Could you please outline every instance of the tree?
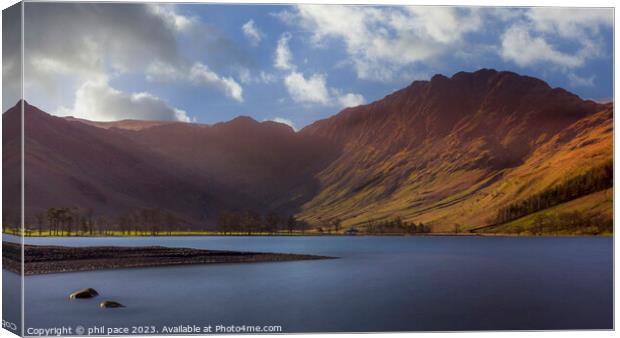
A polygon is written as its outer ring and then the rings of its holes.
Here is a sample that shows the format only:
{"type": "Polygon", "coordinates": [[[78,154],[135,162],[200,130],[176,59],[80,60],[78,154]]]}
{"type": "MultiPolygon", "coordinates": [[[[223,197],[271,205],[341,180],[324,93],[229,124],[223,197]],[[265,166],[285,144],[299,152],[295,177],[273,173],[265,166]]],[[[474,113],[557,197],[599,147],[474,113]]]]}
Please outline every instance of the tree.
{"type": "Polygon", "coordinates": [[[85,217],[90,237],[91,236],[94,234],[94,220],[93,216],[94,214],[93,209],[88,208],[87,210],[86,208],[85,217]]]}
{"type": "Polygon", "coordinates": [[[331,222],[333,228],[336,233],[340,232],[342,220],[338,218],[334,218],[331,222]]]}
{"type": "Polygon", "coordinates": [[[409,222],[411,223],[406,223],[406,229],[409,234],[413,234],[418,233],[418,228],[415,222],[409,222]]]}
{"type": "Polygon", "coordinates": [[[377,229],[376,228],[376,220],[372,218],[367,221],[367,228],[366,226],[367,232],[372,234],[376,233],[377,229]]]}
{"type": "Polygon", "coordinates": [[[122,234],[129,233],[130,223],[129,218],[127,215],[123,215],[118,218],[119,229],[122,234]]]}
{"type": "Polygon", "coordinates": [[[170,236],[173,229],[176,230],[178,226],[179,221],[178,220],[175,216],[175,215],[169,212],[167,214],[166,212],[165,220],[166,224],[165,225],[166,229],[168,229],[168,235],[170,236]]]}
{"type": "Polygon", "coordinates": [[[232,213],[228,211],[223,211],[218,214],[217,219],[217,228],[218,232],[225,234],[231,231],[232,227],[233,217],[232,213]]]}
{"type": "Polygon", "coordinates": [[[265,218],[265,222],[267,226],[268,231],[272,233],[278,232],[278,228],[280,223],[280,219],[278,215],[274,212],[273,211],[268,213],[268,214],[265,218]]]}
{"type": "Polygon", "coordinates": [[[326,231],[331,234],[332,230],[332,224],[330,220],[324,219],[320,217],[319,216],[319,220],[321,232],[326,231]]]}
{"type": "Polygon", "coordinates": [[[49,231],[50,235],[55,235],[57,234],[57,230],[59,219],[59,213],[57,208],[49,208],[47,212],[47,216],[49,224],[49,231]]]}
{"type": "Polygon", "coordinates": [[[298,221],[297,220],[294,215],[290,215],[287,221],[287,227],[290,235],[293,231],[297,226],[298,221]]]}
{"type": "Polygon", "coordinates": [[[36,222],[37,224],[37,228],[39,235],[42,235],[45,219],[46,218],[45,214],[41,213],[39,213],[35,215],[36,222]]]}
{"type": "Polygon", "coordinates": [[[495,220],[495,224],[502,224],[522,217],[580,197],[599,191],[613,187],[613,163],[609,161],[592,168],[583,174],[577,176],[566,180],[561,183],[546,189],[527,198],[519,201],[516,201],[498,210],[495,220]]]}
{"type": "Polygon", "coordinates": [[[308,222],[301,220],[303,221],[298,221],[298,227],[302,234],[306,234],[305,233],[306,230],[309,226],[308,222]]]}
{"type": "Polygon", "coordinates": [[[240,224],[238,229],[247,233],[247,235],[251,235],[252,233],[260,228],[262,222],[262,218],[260,214],[253,210],[246,210],[240,215],[239,220],[240,224]]]}
{"type": "Polygon", "coordinates": [[[108,219],[104,216],[99,216],[96,221],[97,225],[97,231],[99,235],[105,235],[107,234],[105,230],[107,229],[109,224],[108,219]]]}
{"type": "Polygon", "coordinates": [[[544,231],[546,220],[546,216],[542,214],[538,214],[534,219],[533,226],[533,233],[536,235],[541,235],[545,232],[544,231]]]}
{"type": "Polygon", "coordinates": [[[80,230],[82,235],[83,235],[87,234],[89,229],[88,226],[87,216],[82,216],[79,221],[81,230],[80,230]]]}

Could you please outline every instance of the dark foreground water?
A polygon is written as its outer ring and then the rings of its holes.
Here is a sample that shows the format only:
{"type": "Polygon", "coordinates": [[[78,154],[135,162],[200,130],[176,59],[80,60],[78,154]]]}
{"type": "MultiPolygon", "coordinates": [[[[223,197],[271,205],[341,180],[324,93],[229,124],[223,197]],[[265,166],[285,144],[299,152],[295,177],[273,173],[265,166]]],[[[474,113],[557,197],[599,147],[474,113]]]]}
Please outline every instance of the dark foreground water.
{"type": "MultiPolygon", "coordinates": [[[[96,325],[108,327],[155,326],[158,331],[165,325],[281,325],[284,332],[467,330],[611,329],[613,324],[613,238],[577,237],[553,238],[449,237],[158,237],[154,238],[53,238],[27,239],[28,243],[67,245],[156,245],[216,249],[299,253],[338,256],[335,260],[147,268],[31,276],[25,278],[25,328],[34,328],[81,325],[87,328],[96,325]],[[68,300],[68,293],[83,287],[94,287],[101,295],[93,300],[68,300]],[[125,309],[100,309],[97,304],[104,299],[116,300],[126,305],[125,309]]],[[[17,275],[3,270],[3,278],[20,279],[17,275]]]]}

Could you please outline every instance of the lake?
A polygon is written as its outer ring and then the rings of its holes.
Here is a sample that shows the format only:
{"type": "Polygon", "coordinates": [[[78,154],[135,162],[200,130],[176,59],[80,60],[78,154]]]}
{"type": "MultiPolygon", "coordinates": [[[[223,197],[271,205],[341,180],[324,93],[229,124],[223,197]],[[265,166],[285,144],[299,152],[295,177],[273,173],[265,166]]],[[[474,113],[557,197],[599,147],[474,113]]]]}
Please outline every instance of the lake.
{"type": "MultiPolygon", "coordinates": [[[[341,257],[333,260],[145,268],[30,276],[25,277],[25,327],[42,328],[69,325],[120,327],[139,325],[155,325],[159,331],[163,325],[280,325],[284,332],[340,332],[399,331],[611,329],[613,325],[613,238],[607,237],[326,237],[168,237],[118,238],[27,238],[26,243],[79,246],[98,245],[118,245],[127,246],[160,245],[174,247],[313,254],[341,257]],[[99,291],[100,296],[91,300],[68,300],[69,292],[90,286],[99,291]],[[127,305],[122,309],[100,309],[97,304],[107,298],[127,305]]],[[[19,281],[19,276],[3,270],[3,277],[19,281]]]]}

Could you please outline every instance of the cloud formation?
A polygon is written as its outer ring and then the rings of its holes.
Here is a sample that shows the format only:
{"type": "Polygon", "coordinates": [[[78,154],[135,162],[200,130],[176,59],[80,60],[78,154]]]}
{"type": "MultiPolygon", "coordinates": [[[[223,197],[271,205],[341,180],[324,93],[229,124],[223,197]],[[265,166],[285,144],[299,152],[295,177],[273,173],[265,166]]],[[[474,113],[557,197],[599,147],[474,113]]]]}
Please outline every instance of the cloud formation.
{"type": "Polygon", "coordinates": [[[456,55],[480,58],[492,53],[523,68],[547,65],[568,75],[567,70],[584,66],[589,60],[603,56],[606,52],[602,34],[603,29],[613,27],[613,11],[607,8],[561,8],[557,7],[513,8],[477,8],[417,6],[395,6],[387,7],[324,5],[298,5],[293,8],[276,14],[283,22],[309,33],[309,38],[316,48],[332,47],[334,43],[343,45],[348,58],[339,62],[352,66],[358,78],[366,80],[393,81],[406,74],[414,73],[422,67],[439,62],[444,57],[456,55]],[[468,51],[486,31],[482,27],[499,30],[498,38],[475,48],[475,51],[468,51]]]}
{"type": "Polygon", "coordinates": [[[327,88],[327,74],[315,73],[307,77],[301,72],[297,71],[297,67],[292,59],[292,54],[288,46],[289,41],[293,36],[289,33],[283,33],[278,42],[274,57],[274,67],[288,72],[283,78],[283,82],[292,100],[297,103],[308,104],[331,105],[339,105],[343,107],[358,105],[364,102],[364,98],[361,94],[349,93],[342,95],[340,90],[336,88],[327,88]]]}
{"type": "Polygon", "coordinates": [[[288,92],[294,102],[301,103],[315,103],[327,105],[330,101],[329,93],[326,84],[326,77],[322,74],[314,74],[308,78],[307,78],[301,73],[293,71],[284,78],[284,82],[288,92]]]}
{"type": "Polygon", "coordinates": [[[235,81],[232,77],[223,77],[214,72],[207,66],[199,62],[194,63],[191,67],[185,66],[177,66],[159,61],[154,61],[149,65],[145,71],[146,78],[150,81],[159,82],[187,82],[196,85],[202,85],[217,89],[229,97],[239,102],[243,102],[243,90],[240,84],[235,81]]]}
{"type": "Polygon", "coordinates": [[[124,73],[133,69],[143,69],[144,60],[152,59],[155,55],[158,59],[171,63],[176,63],[179,57],[175,32],[186,25],[171,12],[171,7],[165,7],[135,4],[94,3],[90,4],[70,3],[37,3],[28,5],[28,9],[25,13],[25,19],[29,24],[25,32],[26,65],[29,69],[28,80],[32,82],[49,79],[59,75],[77,76],[83,79],[91,79],[95,76],[108,77],[112,73],[124,73]]]}
{"type": "Polygon", "coordinates": [[[548,64],[565,69],[581,67],[590,59],[600,57],[604,51],[604,45],[601,40],[601,28],[613,26],[613,12],[604,8],[560,8],[538,7],[525,10],[523,16],[518,18],[502,35],[500,55],[506,60],[514,62],[521,66],[532,66],[540,64],[548,64]],[[550,41],[561,42],[568,42],[578,47],[562,50],[550,41]]]}
{"type": "MultiPolygon", "coordinates": [[[[163,103],[153,104],[156,100],[151,97],[119,92],[103,91],[101,86],[92,85],[105,83],[122,76],[134,75],[142,76],[151,81],[163,82],[186,81],[194,85],[214,89],[239,102],[243,102],[243,88],[233,77],[221,75],[203,62],[192,60],[180,46],[180,39],[188,39],[198,45],[211,47],[209,55],[214,56],[221,51],[226,54],[230,48],[225,38],[208,27],[197,17],[180,13],[177,6],[169,4],[109,3],[34,3],[27,6],[26,19],[29,23],[25,38],[25,47],[28,52],[24,61],[27,72],[25,84],[29,96],[44,107],[48,105],[54,106],[55,101],[49,102],[58,90],[73,91],[77,104],[85,98],[78,100],[77,95],[85,95],[99,88],[102,93],[108,93],[107,98],[126,96],[134,100],[124,100],[143,107],[148,103],[155,108],[152,118],[170,117],[177,120],[174,114],[164,114],[163,103]]],[[[229,65],[234,65],[237,60],[229,57],[229,65]]],[[[92,118],[99,117],[100,113],[92,112],[92,118]]],[[[113,101],[100,99],[99,104],[113,101]]]]}
{"type": "Polygon", "coordinates": [[[21,70],[22,66],[21,59],[21,35],[14,33],[20,31],[22,25],[21,16],[21,9],[19,5],[15,5],[3,10],[2,31],[2,106],[3,112],[14,106],[22,96],[21,75],[21,70]]]}
{"type": "Polygon", "coordinates": [[[571,55],[557,50],[552,46],[543,38],[539,36],[537,37],[531,35],[527,27],[520,25],[515,25],[510,28],[502,35],[501,56],[507,60],[512,61],[521,66],[528,66],[540,63],[548,62],[553,64],[571,68],[583,65],[584,61],[584,55],[571,55]]]}
{"type": "Polygon", "coordinates": [[[202,84],[214,87],[224,92],[228,96],[239,102],[243,102],[242,88],[232,77],[222,77],[212,71],[205,65],[201,63],[195,63],[189,71],[189,79],[196,84],[202,84]]]}
{"type": "Polygon", "coordinates": [[[185,122],[190,122],[190,119],[185,111],[172,107],[165,101],[151,94],[144,92],[127,94],[113,88],[105,81],[87,81],[76,92],[74,104],[72,108],[60,107],[56,113],[57,115],[66,116],[71,116],[98,121],[111,121],[127,119],[150,120],[173,120],[185,122]]]}
{"type": "MultiPolygon", "coordinates": [[[[141,117],[145,107],[153,107],[153,118],[184,119],[174,105],[210,114],[201,117],[209,121],[224,119],[233,114],[255,114],[259,111],[305,111],[312,114],[292,118],[298,124],[333,113],[335,109],[364,104],[369,99],[401,87],[414,79],[424,79],[437,72],[446,73],[466,69],[492,67],[535,74],[560,86],[580,89],[578,94],[588,97],[609,96],[607,87],[612,80],[605,70],[611,66],[613,23],[613,10],[606,8],[497,8],[479,7],[290,5],[277,14],[264,7],[256,8],[251,18],[233,6],[229,6],[231,20],[216,20],[219,13],[197,10],[195,5],[120,3],[54,3],[36,2],[27,4],[24,66],[26,99],[48,111],[74,111],[88,118],[85,102],[109,103],[115,113],[105,114],[103,108],[93,109],[92,118],[133,115],[129,112],[121,113],[120,107],[131,107],[141,117]],[[203,109],[202,93],[207,93],[212,109],[203,109]],[[95,100],[92,93],[99,93],[103,99],[95,100]]],[[[3,80],[8,91],[2,106],[6,109],[12,105],[20,92],[19,38],[11,43],[11,35],[4,38],[3,80]]],[[[11,25],[11,20],[5,20],[4,25],[11,25]]]]}
{"type": "Polygon", "coordinates": [[[243,25],[242,26],[242,30],[247,39],[248,39],[253,46],[256,46],[261,42],[262,38],[262,34],[258,28],[256,26],[253,20],[249,20],[243,25]]]}
{"type": "Polygon", "coordinates": [[[594,87],[595,75],[592,75],[588,77],[582,77],[572,72],[567,75],[567,76],[570,86],[574,88],[577,87],[594,87]]]}
{"type": "Polygon", "coordinates": [[[365,103],[365,98],[360,94],[351,93],[347,93],[338,97],[338,101],[340,105],[342,108],[353,107],[361,105],[365,103]]]}
{"type": "Polygon", "coordinates": [[[275,53],[274,64],[275,67],[281,70],[290,70],[295,69],[291,62],[292,56],[291,52],[288,45],[289,41],[291,38],[291,34],[287,32],[283,33],[278,41],[275,53]]]}
{"type": "Polygon", "coordinates": [[[452,7],[428,7],[422,6],[392,7],[342,6],[324,5],[297,5],[294,11],[285,11],[278,16],[288,24],[300,26],[312,34],[311,38],[316,46],[323,46],[329,38],[343,42],[349,57],[349,61],[355,69],[359,79],[392,80],[404,65],[414,64],[430,60],[446,50],[459,44],[467,33],[478,30],[482,24],[477,10],[452,7]]]}

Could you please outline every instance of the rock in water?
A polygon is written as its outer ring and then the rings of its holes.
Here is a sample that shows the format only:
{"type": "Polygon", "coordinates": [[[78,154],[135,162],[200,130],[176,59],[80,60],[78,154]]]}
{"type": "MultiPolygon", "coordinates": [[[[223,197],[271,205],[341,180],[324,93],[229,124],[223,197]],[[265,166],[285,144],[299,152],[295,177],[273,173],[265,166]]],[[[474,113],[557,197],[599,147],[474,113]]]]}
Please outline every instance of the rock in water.
{"type": "Polygon", "coordinates": [[[99,295],[97,291],[95,289],[91,288],[86,288],[74,292],[70,294],[70,299],[77,299],[92,298],[99,295]]]}
{"type": "Polygon", "coordinates": [[[113,301],[106,300],[106,301],[101,302],[100,305],[101,308],[120,308],[125,307],[125,306],[117,302],[113,301]]]}

